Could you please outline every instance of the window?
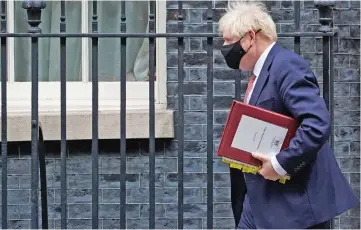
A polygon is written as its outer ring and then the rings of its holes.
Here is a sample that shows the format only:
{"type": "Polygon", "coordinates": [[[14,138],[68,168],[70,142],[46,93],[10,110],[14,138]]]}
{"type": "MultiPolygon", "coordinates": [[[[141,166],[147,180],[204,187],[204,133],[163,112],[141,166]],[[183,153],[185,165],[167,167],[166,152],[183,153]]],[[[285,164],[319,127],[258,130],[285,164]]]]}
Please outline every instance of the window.
{"type": "MultiPolygon", "coordinates": [[[[69,110],[91,105],[91,38],[67,38],[67,79],[69,110]]],[[[99,38],[98,62],[99,70],[99,104],[101,110],[113,105],[119,107],[120,93],[120,38],[99,38]]],[[[127,38],[127,45],[127,103],[129,107],[146,105],[148,100],[149,48],[148,38],[127,38]]],[[[52,105],[58,107],[60,100],[60,43],[59,38],[39,38],[39,109],[52,105]]],[[[9,38],[8,62],[9,100],[13,99],[30,100],[31,90],[30,86],[31,76],[31,49],[30,38],[9,38]],[[11,92],[13,88],[17,89],[14,96],[11,92]]],[[[91,33],[92,11],[92,1],[66,1],[66,23],[67,33],[91,33]]],[[[121,1],[98,1],[98,33],[115,33],[120,31],[121,1]]],[[[127,33],[147,33],[148,27],[149,1],[125,1],[127,22],[127,33]]],[[[21,1],[8,1],[7,7],[8,17],[8,32],[27,33],[28,27],[26,10],[22,8],[21,1]]],[[[156,56],[157,60],[156,73],[158,77],[156,84],[156,104],[164,104],[166,96],[164,92],[165,86],[165,43],[161,38],[156,41],[156,56]]],[[[42,20],[40,27],[43,33],[58,33],[60,29],[60,1],[46,1],[47,6],[42,12],[42,20]]],[[[165,1],[156,1],[156,26],[157,32],[165,32],[165,1]]]]}
{"type": "MultiPolygon", "coordinates": [[[[147,111],[149,102],[149,45],[148,38],[127,38],[127,46],[126,50],[127,62],[126,67],[120,66],[120,38],[99,38],[98,55],[99,100],[99,111],[119,113],[120,103],[120,78],[121,68],[126,68],[127,74],[127,106],[128,114],[137,109],[137,114],[141,110],[147,111]]],[[[67,100],[67,116],[83,114],[88,117],[91,113],[92,97],[92,86],[91,81],[92,71],[91,38],[67,38],[66,48],[67,100]]],[[[10,117],[12,113],[23,113],[30,116],[31,106],[31,38],[8,38],[7,48],[8,84],[8,112],[10,117]]],[[[48,114],[56,114],[58,121],[60,114],[60,38],[47,38],[41,37],[39,41],[39,113],[40,119],[48,114]]],[[[66,33],[92,33],[93,1],[66,1],[66,33]]],[[[97,1],[98,33],[115,33],[120,32],[121,11],[121,1],[97,1]]],[[[166,55],[165,38],[156,38],[156,69],[155,96],[156,110],[166,110],[166,55]]],[[[127,29],[127,33],[148,33],[149,1],[135,1],[125,1],[127,29]]],[[[24,33],[28,31],[27,12],[21,7],[22,1],[7,1],[7,30],[11,33],[24,33]]],[[[42,11],[40,27],[43,33],[60,33],[60,1],[46,1],[46,7],[42,11]]],[[[155,1],[156,7],[156,20],[155,25],[157,33],[166,33],[166,1],[155,1]]],[[[106,137],[118,136],[118,134],[107,133],[106,137]]],[[[72,128],[69,124],[68,118],[68,128],[72,128]]]]}

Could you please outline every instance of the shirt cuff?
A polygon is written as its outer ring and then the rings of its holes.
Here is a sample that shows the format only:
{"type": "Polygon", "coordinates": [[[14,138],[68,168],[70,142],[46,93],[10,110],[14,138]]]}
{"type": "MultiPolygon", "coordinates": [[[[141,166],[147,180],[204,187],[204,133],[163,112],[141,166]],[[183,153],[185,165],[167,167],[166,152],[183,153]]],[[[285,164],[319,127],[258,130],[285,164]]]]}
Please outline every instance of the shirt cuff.
{"type": "Polygon", "coordinates": [[[281,176],[285,176],[287,173],[279,163],[276,158],[276,156],[272,156],[271,159],[271,163],[275,171],[281,176]]]}

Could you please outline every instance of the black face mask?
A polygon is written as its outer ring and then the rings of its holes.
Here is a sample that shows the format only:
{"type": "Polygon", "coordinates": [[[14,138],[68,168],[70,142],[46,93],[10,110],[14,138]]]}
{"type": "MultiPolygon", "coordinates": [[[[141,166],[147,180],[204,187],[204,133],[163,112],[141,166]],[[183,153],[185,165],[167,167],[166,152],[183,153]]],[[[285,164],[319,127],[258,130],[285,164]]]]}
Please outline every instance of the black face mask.
{"type": "MultiPolygon", "coordinates": [[[[240,42],[244,37],[243,35],[237,42],[230,44],[222,46],[221,51],[222,55],[223,55],[228,66],[233,69],[239,69],[240,62],[243,57],[248,51],[245,51],[241,45],[240,42]]],[[[256,34],[262,30],[260,28],[259,30],[254,33],[256,34]]],[[[252,46],[252,45],[247,49],[249,50],[252,46]]]]}
{"type": "Polygon", "coordinates": [[[223,55],[228,66],[229,67],[233,69],[239,69],[240,62],[242,58],[246,53],[246,52],[242,47],[240,44],[240,40],[234,43],[222,46],[221,51],[222,55],[223,55]]]}

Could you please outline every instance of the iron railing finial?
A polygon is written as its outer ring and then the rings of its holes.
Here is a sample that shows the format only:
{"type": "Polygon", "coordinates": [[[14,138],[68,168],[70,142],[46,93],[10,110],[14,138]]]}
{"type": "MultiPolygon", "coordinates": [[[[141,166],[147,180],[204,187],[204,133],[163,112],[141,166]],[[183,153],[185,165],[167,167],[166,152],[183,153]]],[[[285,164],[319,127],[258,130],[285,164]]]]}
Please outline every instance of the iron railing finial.
{"type": "Polygon", "coordinates": [[[333,6],[335,5],[335,1],[333,0],[315,0],[314,2],[315,6],[319,11],[319,21],[321,25],[321,26],[319,29],[320,32],[331,32],[333,29],[333,6]]]}
{"type": "Polygon", "coordinates": [[[24,0],[21,7],[27,10],[28,19],[28,23],[30,26],[29,30],[27,31],[30,33],[41,33],[41,28],[40,30],[39,26],[41,22],[41,10],[45,8],[46,7],[46,3],[44,1],[40,0],[24,0]]]}

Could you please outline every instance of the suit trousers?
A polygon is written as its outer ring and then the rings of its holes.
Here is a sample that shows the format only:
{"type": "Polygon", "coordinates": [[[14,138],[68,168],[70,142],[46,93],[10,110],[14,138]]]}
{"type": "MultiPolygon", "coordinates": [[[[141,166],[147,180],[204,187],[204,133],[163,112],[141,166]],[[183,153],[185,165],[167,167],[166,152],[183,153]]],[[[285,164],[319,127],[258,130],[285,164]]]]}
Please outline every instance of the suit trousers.
{"type": "MultiPolygon", "coordinates": [[[[237,229],[257,229],[250,207],[249,201],[246,194],[244,199],[243,208],[239,222],[237,226],[237,229]]],[[[331,229],[331,221],[326,221],[307,228],[308,229],[331,229]]]]}

